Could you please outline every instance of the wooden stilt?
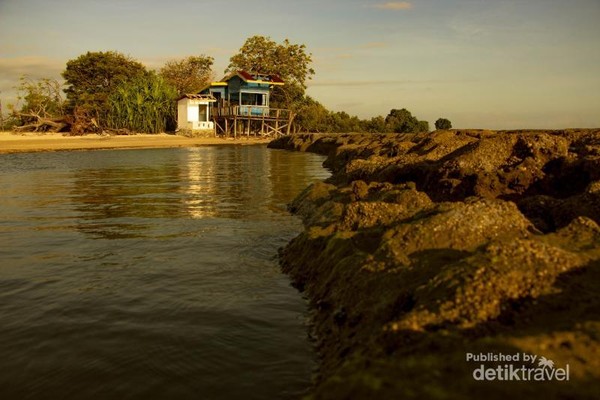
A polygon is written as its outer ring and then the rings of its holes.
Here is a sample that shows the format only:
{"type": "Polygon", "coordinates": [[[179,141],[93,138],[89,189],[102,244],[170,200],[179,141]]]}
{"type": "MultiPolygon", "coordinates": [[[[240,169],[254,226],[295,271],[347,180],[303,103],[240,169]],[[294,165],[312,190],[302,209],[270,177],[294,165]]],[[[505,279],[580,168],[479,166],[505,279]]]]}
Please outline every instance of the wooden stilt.
{"type": "Polygon", "coordinates": [[[293,125],[295,114],[288,110],[276,109],[265,110],[260,115],[253,115],[248,111],[237,106],[229,106],[213,110],[213,119],[216,134],[237,139],[239,134],[248,138],[253,134],[255,137],[262,136],[267,136],[276,137],[292,133],[295,129],[293,125]]]}
{"type": "Polygon", "coordinates": [[[290,112],[286,134],[289,135],[291,131],[292,128],[292,124],[295,116],[296,115],[291,112],[290,112]]]}

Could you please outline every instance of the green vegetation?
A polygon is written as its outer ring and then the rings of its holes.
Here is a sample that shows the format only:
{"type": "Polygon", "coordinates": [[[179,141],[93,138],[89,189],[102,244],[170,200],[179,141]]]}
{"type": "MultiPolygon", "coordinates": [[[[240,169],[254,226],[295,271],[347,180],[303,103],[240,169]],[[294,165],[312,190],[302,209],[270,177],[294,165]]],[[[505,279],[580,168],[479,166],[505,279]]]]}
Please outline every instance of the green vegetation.
{"type": "Polygon", "coordinates": [[[364,120],[360,119],[356,116],[351,116],[345,112],[333,112],[328,110],[322,105],[309,96],[306,96],[297,111],[296,123],[301,131],[312,132],[328,133],[339,132],[382,133],[406,133],[429,132],[429,123],[426,121],[421,121],[412,115],[411,112],[405,109],[392,109],[386,117],[380,116],[374,117],[369,120],[364,120]]]}
{"type": "Polygon", "coordinates": [[[21,108],[20,112],[29,114],[31,113],[42,114],[49,117],[57,117],[64,114],[64,100],[61,93],[61,85],[55,80],[46,78],[38,80],[33,80],[25,76],[21,76],[19,87],[18,86],[19,99],[24,102],[21,108]]]}
{"type": "Polygon", "coordinates": [[[65,102],[62,96],[62,86],[57,80],[46,78],[34,80],[26,76],[22,76],[17,87],[19,108],[14,105],[9,105],[10,114],[7,119],[2,118],[2,124],[1,129],[6,129],[26,131],[54,131],[58,132],[68,126],[65,120],[64,110],[65,106],[65,102]]]}
{"type": "Polygon", "coordinates": [[[274,87],[270,103],[275,107],[285,108],[297,111],[305,96],[306,83],[315,73],[314,69],[310,66],[312,62],[312,55],[306,52],[306,47],[302,44],[293,44],[286,38],[281,45],[267,37],[259,35],[248,38],[237,54],[230,58],[230,63],[225,72],[232,72],[238,70],[254,71],[269,74],[275,74],[279,76],[287,83],[283,86],[274,87]]]}
{"type": "Polygon", "coordinates": [[[391,127],[394,133],[401,133],[424,132],[429,131],[428,121],[420,121],[411,114],[411,112],[403,108],[402,110],[392,109],[385,119],[386,126],[391,127]]]}
{"type": "MultiPolygon", "coordinates": [[[[25,130],[70,130],[72,135],[114,129],[152,133],[175,129],[177,97],[187,93],[196,93],[216,77],[212,69],[214,59],[208,55],[189,56],[182,59],[169,61],[157,71],[150,71],[140,62],[115,51],[101,52],[88,52],[68,61],[62,75],[65,80],[64,88],[58,81],[46,78],[35,80],[23,76],[18,87],[20,107],[9,107],[11,114],[3,121],[3,127],[25,130]],[[66,101],[60,94],[64,90],[66,101]]],[[[294,131],[317,132],[349,132],[396,133],[429,132],[429,122],[419,120],[406,109],[392,109],[387,116],[379,116],[364,120],[342,111],[333,112],[306,94],[307,83],[315,73],[312,67],[312,56],[303,44],[295,44],[286,39],[280,44],[265,36],[249,37],[236,54],[232,56],[225,74],[240,69],[250,71],[278,75],[285,81],[285,85],[273,87],[270,104],[274,108],[284,108],[292,110],[296,114],[294,131]]],[[[449,129],[451,125],[449,120],[441,118],[436,123],[436,129],[449,129]]]]}
{"type": "Polygon", "coordinates": [[[126,129],[130,131],[144,133],[160,133],[174,127],[176,115],[176,105],[174,100],[177,96],[177,92],[174,87],[166,83],[164,79],[153,72],[128,82],[124,82],[114,90],[108,99],[109,108],[107,116],[109,127],[115,129],[126,129]]]}
{"type": "Polygon", "coordinates": [[[89,119],[95,125],[99,127],[105,127],[107,114],[109,108],[108,99],[115,89],[123,83],[147,74],[146,68],[139,62],[117,52],[111,51],[107,52],[89,52],[67,62],[66,69],[62,74],[67,84],[66,92],[69,109],[77,116],[81,115],[85,120],[89,119]]]}
{"type": "Polygon", "coordinates": [[[451,121],[445,118],[440,118],[435,122],[435,126],[437,130],[448,130],[452,128],[452,126],[451,121]]]}
{"type": "Polygon", "coordinates": [[[212,67],[214,60],[212,57],[203,55],[199,56],[190,56],[181,60],[173,60],[166,63],[160,70],[160,74],[168,84],[172,85],[177,91],[178,95],[183,95],[187,93],[196,93],[202,89],[205,85],[209,84],[213,75],[211,67],[212,67]]]}

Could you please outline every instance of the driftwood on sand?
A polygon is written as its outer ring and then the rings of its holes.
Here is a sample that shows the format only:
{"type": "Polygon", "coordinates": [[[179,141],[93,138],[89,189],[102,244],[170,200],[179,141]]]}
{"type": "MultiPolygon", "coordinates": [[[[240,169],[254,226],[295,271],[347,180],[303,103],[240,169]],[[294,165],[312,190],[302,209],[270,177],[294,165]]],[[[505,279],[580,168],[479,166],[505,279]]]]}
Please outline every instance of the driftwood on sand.
{"type": "Polygon", "coordinates": [[[70,125],[67,121],[65,116],[55,117],[51,117],[44,115],[40,115],[40,113],[31,112],[29,113],[19,113],[19,116],[28,120],[32,121],[21,126],[15,127],[14,130],[20,132],[60,132],[66,129],[70,125]]]}

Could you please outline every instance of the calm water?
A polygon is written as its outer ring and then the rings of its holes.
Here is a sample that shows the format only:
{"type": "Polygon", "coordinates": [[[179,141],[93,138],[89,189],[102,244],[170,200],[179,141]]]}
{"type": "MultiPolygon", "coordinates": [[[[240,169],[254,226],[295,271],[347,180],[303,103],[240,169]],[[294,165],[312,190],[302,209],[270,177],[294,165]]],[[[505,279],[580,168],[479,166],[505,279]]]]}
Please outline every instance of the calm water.
{"type": "Polygon", "coordinates": [[[301,230],[301,222],[285,212],[285,204],[311,182],[328,176],[318,155],[270,150],[262,146],[225,146],[179,149],[43,153],[0,155],[0,399],[283,399],[300,397],[309,385],[315,360],[306,332],[306,303],[279,270],[276,251],[301,230]]]}

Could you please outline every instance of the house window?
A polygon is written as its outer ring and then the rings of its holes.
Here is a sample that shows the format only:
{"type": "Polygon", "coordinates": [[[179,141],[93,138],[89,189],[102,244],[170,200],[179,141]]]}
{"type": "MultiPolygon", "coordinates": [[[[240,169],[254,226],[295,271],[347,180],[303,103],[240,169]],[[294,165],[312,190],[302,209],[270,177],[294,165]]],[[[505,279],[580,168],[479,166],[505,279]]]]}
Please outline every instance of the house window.
{"type": "Polygon", "coordinates": [[[266,94],[262,93],[248,93],[242,92],[241,95],[241,105],[262,106],[266,106],[266,94]]]}
{"type": "Polygon", "coordinates": [[[199,116],[198,121],[208,121],[208,105],[204,104],[200,104],[199,107],[199,116]]]}

